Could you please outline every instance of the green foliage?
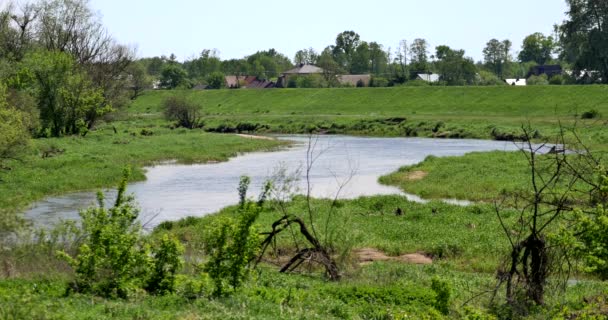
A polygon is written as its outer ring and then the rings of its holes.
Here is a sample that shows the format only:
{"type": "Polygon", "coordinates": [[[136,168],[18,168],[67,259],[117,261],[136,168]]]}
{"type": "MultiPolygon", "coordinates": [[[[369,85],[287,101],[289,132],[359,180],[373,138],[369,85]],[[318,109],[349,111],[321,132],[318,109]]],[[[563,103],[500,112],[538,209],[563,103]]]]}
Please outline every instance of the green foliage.
{"type": "Polygon", "coordinates": [[[549,85],[549,83],[548,78],[546,74],[542,74],[538,76],[534,75],[530,76],[527,80],[527,85],[533,86],[536,85],[549,85]]]}
{"type": "Polygon", "coordinates": [[[578,222],[576,229],[573,234],[577,235],[578,242],[574,249],[584,258],[586,266],[586,271],[594,274],[598,276],[603,280],[608,280],[608,173],[604,170],[600,170],[599,183],[599,189],[596,197],[598,204],[594,211],[590,213],[585,213],[579,209],[576,214],[578,222]]]}
{"type": "Polygon", "coordinates": [[[176,274],[183,265],[182,256],[184,249],[180,242],[166,234],[161,237],[161,241],[152,248],[152,255],[153,253],[151,273],[145,284],[145,289],[150,293],[162,295],[172,293],[175,291],[176,281],[176,274]]]}
{"type": "Polygon", "coordinates": [[[224,87],[225,83],[225,77],[223,73],[221,72],[213,72],[208,75],[206,79],[208,87],[211,89],[220,89],[224,87]]]}
{"type": "Polygon", "coordinates": [[[552,59],[552,54],[556,48],[557,44],[551,36],[547,37],[541,33],[535,33],[526,37],[523,42],[522,50],[519,54],[519,60],[522,62],[534,62],[540,65],[542,65],[546,63],[552,59]]]}
{"type": "Polygon", "coordinates": [[[26,125],[27,121],[27,115],[9,105],[7,101],[7,96],[6,87],[0,82],[0,137],[2,137],[0,140],[0,172],[5,168],[4,162],[8,160],[17,158],[28,147],[30,140],[28,129],[26,125]]]}
{"type": "Polygon", "coordinates": [[[381,77],[372,77],[372,79],[370,81],[370,87],[386,87],[390,84],[389,83],[388,79],[381,77]]]}
{"type": "Polygon", "coordinates": [[[597,109],[593,109],[586,111],[581,114],[581,119],[593,119],[600,118],[601,115],[597,109]]]}
{"type": "Polygon", "coordinates": [[[484,70],[480,70],[479,73],[478,85],[487,86],[491,86],[506,85],[506,83],[493,73],[484,70]]]}
{"type": "MultiPolygon", "coordinates": [[[[132,197],[126,195],[126,186],[130,171],[126,169],[119,185],[117,197],[113,207],[106,209],[104,205],[104,197],[102,193],[98,193],[98,206],[80,212],[83,233],[85,237],[80,246],[77,254],[73,257],[64,252],[60,252],[60,256],[66,259],[76,274],[76,278],[69,289],[81,293],[90,293],[106,297],[113,297],[126,298],[140,283],[149,269],[150,261],[148,248],[141,239],[141,228],[136,220],[138,215],[138,209],[134,206],[132,197]]],[[[162,248],[157,255],[157,263],[164,267],[166,261],[160,260],[164,257],[162,248]]],[[[163,279],[159,280],[154,278],[156,271],[153,276],[155,282],[162,283],[163,279]]]]}
{"type": "Polygon", "coordinates": [[[214,295],[219,296],[227,294],[227,286],[234,291],[241,285],[248,275],[250,262],[255,258],[260,248],[260,239],[253,225],[261,212],[265,200],[270,188],[268,183],[263,191],[258,202],[246,201],[246,194],[250,181],[249,177],[242,177],[238,189],[241,200],[237,219],[228,218],[218,219],[205,238],[205,242],[209,257],[209,261],[205,264],[204,269],[215,283],[214,295]]]}
{"type": "Polygon", "coordinates": [[[175,89],[179,87],[188,87],[189,83],[186,70],[180,65],[174,62],[167,64],[163,66],[160,77],[160,83],[163,88],[171,89],[175,89]]]}
{"type": "Polygon", "coordinates": [[[448,282],[439,279],[436,277],[432,279],[432,283],[431,288],[435,292],[436,296],[435,301],[435,308],[443,314],[448,316],[449,310],[451,293],[452,289],[448,282]]]}
{"type": "Polygon", "coordinates": [[[200,113],[202,108],[197,104],[189,100],[182,96],[172,96],[165,99],[163,103],[164,113],[166,119],[172,121],[176,121],[177,126],[192,129],[203,127],[203,124],[200,113]]]}
{"type": "Polygon", "coordinates": [[[562,85],[566,83],[566,79],[561,75],[553,75],[549,80],[549,84],[552,85],[562,85]]]}
{"type": "Polygon", "coordinates": [[[35,51],[26,55],[23,62],[19,77],[34,87],[41,121],[43,135],[47,134],[54,137],[75,134],[86,134],[86,130],[94,125],[98,118],[113,110],[105,101],[102,90],[94,86],[85,72],[81,70],[72,57],[65,53],[59,52],[35,51]]]}

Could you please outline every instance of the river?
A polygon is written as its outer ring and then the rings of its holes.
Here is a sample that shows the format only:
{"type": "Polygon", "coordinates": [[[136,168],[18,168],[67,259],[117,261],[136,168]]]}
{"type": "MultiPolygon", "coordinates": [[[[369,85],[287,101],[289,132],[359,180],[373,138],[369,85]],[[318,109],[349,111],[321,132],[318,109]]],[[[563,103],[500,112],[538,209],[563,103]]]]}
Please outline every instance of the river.
{"type": "MultiPolygon", "coordinates": [[[[295,142],[292,146],[275,152],[257,152],[244,154],[221,163],[185,165],[166,163],[146,168],[147,181],[129,184],[128,192],[133,194],[141,209],[140,218],[149,228],[163,221],[179,219],[188,216],[202,216],[238,202],[237,187],[241,176],[248,175],[252,182],[250,190],[255,195],[268,178],[274,176],[282,168],[287,172],[292,173],[300,169],[300,176],[297,186],[301,194],[307,190],[305,175],[307,164],[307,155],[314,160],[310,176],[311,194],[316,197],[334,197],[339,190],[339,198],[353,198],[364,196],[386,194],[401,194],[415,201],[424,201],[414,195],[406,195],[396,188],[379,184],[378,178],[403,166],[418,163],[430,155],[439,156],[456,156],[471,152],[499,150],[506,151],[518,150],[518,146],[512,142],[504,142],[485,140],[405,138],[380,138],[326,135],[312,138],[312,144],[307,136],[297,135],[276,136],[276,138],[295,142]]],[[[95,203],[95,192],[78,192],[45,199],[34,204],[24,215],[40,226],[49,226],[61,219],[77,219],[79,210],[95,203]]],[[[114,190],[105,190],[110,200],[115,194],[114,190]]]]}

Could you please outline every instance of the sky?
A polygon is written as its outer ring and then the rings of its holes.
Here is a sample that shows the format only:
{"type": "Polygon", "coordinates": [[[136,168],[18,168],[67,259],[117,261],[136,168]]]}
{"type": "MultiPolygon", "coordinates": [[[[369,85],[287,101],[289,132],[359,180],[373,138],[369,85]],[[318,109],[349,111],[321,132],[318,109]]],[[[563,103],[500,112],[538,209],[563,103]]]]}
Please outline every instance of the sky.
{"type": "Polygon", "coordinates": [[[119,42],[136,46],[139,58],[175,54],[180,61],[197,56],[204,49],[217,49],[222,59],[241,58],[257,51],[273,48],[293,59],[297,50],[311,47],[320,52],[327,46],[335,43],[336,34],[350,29],[358,33],[363,41],[377,42],[394,52],[402,38],[410,42],[416,38],[426,38],[433,52],[436,45],[448,45],[455,49],[465,49],[466,55],[480,61],[483,57],[482,51],[489,39],[509,39],[514,43],[513,54],[517,53],[525,36],[537,32],[548,34],[553,33],[553,25],[564,21],[567,8],[565,0],[380,0],[373,1],[315,0],[302,1],[276,0],[253,1],[233,0],[174,0],[170,1],[130,0],[90,0],[91,7],[101,15],[105,26],[119,42]]]}

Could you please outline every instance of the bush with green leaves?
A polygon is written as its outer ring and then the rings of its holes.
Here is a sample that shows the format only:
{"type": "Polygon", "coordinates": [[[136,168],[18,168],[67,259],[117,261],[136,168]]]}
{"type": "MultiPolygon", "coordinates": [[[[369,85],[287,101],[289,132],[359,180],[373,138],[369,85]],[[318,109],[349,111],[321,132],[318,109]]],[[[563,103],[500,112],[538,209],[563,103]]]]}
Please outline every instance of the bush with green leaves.
{"type": "Polygon", "coordinates": [[[226,217],[215,221],[209,233],[205,235],[205,242],[209,259],[204,268],[215,284],[214,295],[222,296],[228,293],[228,289],[234,291],[242,285],[243,281],[247,278],[250,264],[256,257],[259,251],[261,242],[258,233],[253,225],[260,214],[270,188],[267,183],[257,202],[247,200],[246,195],[250,181],[249,177],[242,177],[238,188],[240,199],[240,204],[238,210],[238,215],[236,219],[226,217]]]}
{"type": "Polygon", "coordinates": [[[133,202],[133,196],[126,196],[126,186],[130,172],[126,169],[119,185],[117,197],[114,206],[110,208],[104,208],[104,193],[98,192],[98,206],[80,212],[81,222],[84,238],[77,254],[73,257],[64,252],[60,252],[60,256],[66,259],[77,275],[70,287],[72,291],[83,293],[90,293],[106,297],[112,297],[127,298],[129,293],[140,285],[151,264],[149,247],[143,242],[141,234],[141,227],[137,221],[138,211],[133,202]]]}
{"type": "Polygon", "coordinates": [[[200,112],[201,107],[197,104],[192,102],[181,96],[173,96],[166,98],[163,102],[163,109],[166,120],[176,121],[176,126],[190,129],[201,128],[203,125],[200,112]]]}
{"type": "Polygon", "coordinates": [[[547,75],[543,74],[542,74],[538,76],[534,75],[530,76],[527,80],[527,85],[549,85],[549,81],[547,75]]]}
{"type": "Polygon", "coordinates": [[[77,278],[70,284],[68,291],[96,294],[103,297],[118,298],[127,298],[132,291],[142,287],[152,294],[167,294],[175,291],[175,276],[182,264],[183,247],[178,241],[166,235],[162,237],[158,243],[154,243],[151,249],[148,242],[142,235],[141,227],[137,220],[139,210],[134,204],[134,198],[125,194],[127,182],[131,172],[126,168],[119,186],[117,197],[113,207],[105,208],[105,201],[103,193],[98,193],[98,206],[80,212],[81,222],[82,243],[73,257],[64,251],[59,252],[60,257],[64,258],[74,270],[77,278]]]}

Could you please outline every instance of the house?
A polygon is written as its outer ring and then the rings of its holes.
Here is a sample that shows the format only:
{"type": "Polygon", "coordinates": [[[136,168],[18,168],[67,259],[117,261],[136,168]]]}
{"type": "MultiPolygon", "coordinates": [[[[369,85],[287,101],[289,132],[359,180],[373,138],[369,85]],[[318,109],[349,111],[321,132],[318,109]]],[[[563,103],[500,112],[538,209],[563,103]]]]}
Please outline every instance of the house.
{"type": "Polygon", "coordinates": [[[548,79],[555,75],[561,75],[563,72],[562,67],[559,65],[541,65],[537,66],[531,67],[527,77],[528,78],[533,75],[538,76],[542,75],[543,74],[547,75],[548,79]]]}
{"type": "Polygon", "coordinates": [[[433,74],[420,73],[422,74],[417,74],[417,76],[416,80],[420,80],[431,83],[435,83],[439,82],[440,78],[440,76],[441,75],[432,73],[433,74]]]}
{"type": "Polygon", "coordinates": [[[275,83],[267,80],[259,80],[254,76],[238,76],[233,75],[225,77],[225,87],[233,89],[238,88],[261,89],[273,88],[277,85],[275,83]]]}
{"type": "Polygon", "coordinates": [[[338,76],[338,80],[341,85],[346,85],[356,87],[367,87],[370,85],[371,79],[371,75],[367,74],[363,74],[359,75],[340,75],[338,76]]]}
{"type": "Polygon", "coordinates": [[[518,79],[507,79],[503,80],[509,85],[514,86],[525,86],[527,85],[527,81],[526,79],[522,79],[516,78],[518,79]]]}
{"type": "Polygon", "coordinates": [[[297,76],[303,76],[317,74],[321,74],[325,71],[323,69],[314,65],[306,64],[299,64],[294,68],[286,71],[282,73],[277,82],[277,87],[287,87],[288,82],[290,77],[297,76]]]}
{"type": "Polygon", "coordinates": [[[258,80],[256,79],[247,85],[245,88],[250,89],[266,89],[275,88],[276,86],[277,85],[273,82],[268,80],[258,80]]]}

